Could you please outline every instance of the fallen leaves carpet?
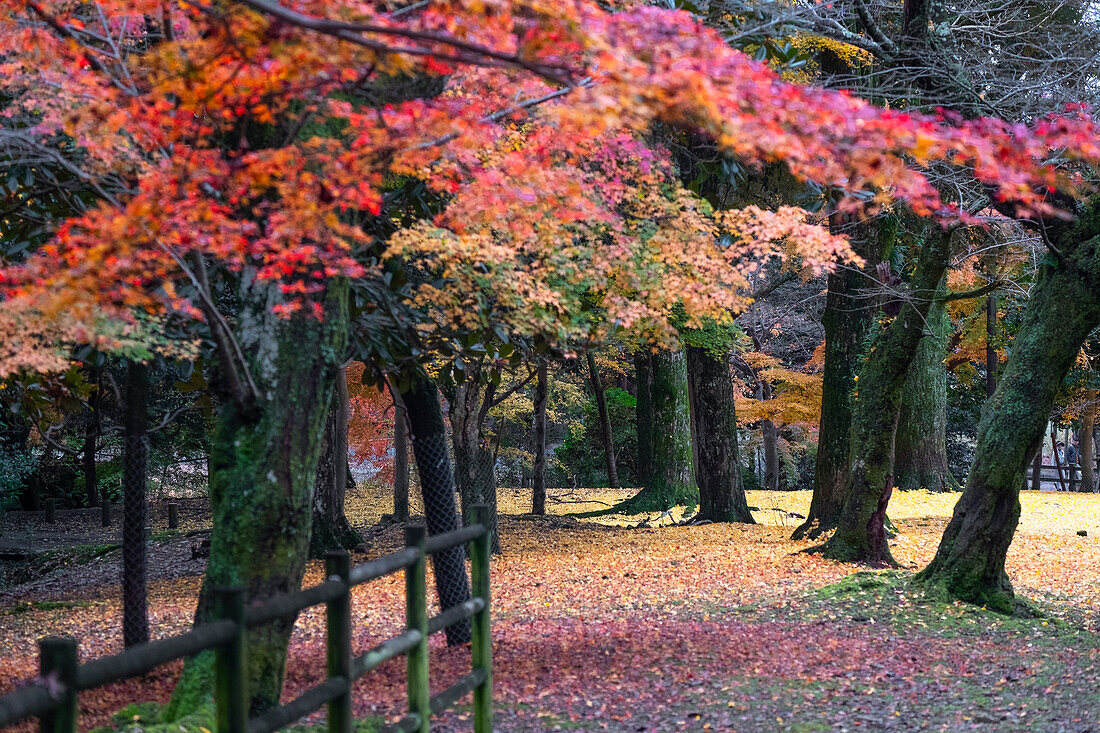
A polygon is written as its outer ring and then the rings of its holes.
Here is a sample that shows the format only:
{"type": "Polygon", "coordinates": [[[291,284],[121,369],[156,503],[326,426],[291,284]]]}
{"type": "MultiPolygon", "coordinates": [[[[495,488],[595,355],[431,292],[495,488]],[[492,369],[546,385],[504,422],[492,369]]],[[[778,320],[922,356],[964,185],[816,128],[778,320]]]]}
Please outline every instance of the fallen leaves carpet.
{"type": "MultiPolygon", "coordinates": [[[[906,574],[930,560],[957,495],[916,492],[896,496],[889,512],[899,531],[891,546],[905,571],[880,575],[851,575],[860,569],[799,552],[809,544],[788,539],[809,501],[808,492],[753,492],[749,500],[761,525],[633,526],[671,521],[676,516],[604,517],[599,522],[521,517],[527,499],[522,492],[503,492],[502,555],[493,565],[494,667],[498,731],[603,730],[841,731],[876,730],[1100,731],[1098,619],[1100,608],[1100,496],[1045,492],[1025,493],[1022,525],[1010,552],[1009,570],[1018,592],[1036,600],[1036,619],[1005,619],[967,606],[931,602],[906,587],[906,574]]],[[[9,590],[0,618],[0,690],[7,690],[36,671],[36,640],[43,634],[76,635],[84,660],[121,651],[116,558],[108,555],[83,566],[65,569],[39,583],[9,590]]],[[[150,604],[155,638],[187,630],[201,579],[201,561],[191,560],[188,540],[178,539],[152,545],[155,565],[175,571],[150,583],[150,604]]],[[[360,651],[401,630],[404,582],[392,576],[356,590],[353,603],[356,647],[360,651]]],[[[120,707],[141,700],[166,700],[180,667],[177,662],[148,677],[81,694],[82,729],[104,724],[120,707]]],[[[302,616],[294,633],[285,695],[288,699],[324,678],[324,615],[316,609],[302,616]]],[[[355,685],[356,714],[391,716],[401,713],[404,694],[404,663],[394,659],[355,685]]],[[[433,691],[441,689],[469,669],[468,649],[448,649],[432,638],[433,691]]],[[[556,492],[550,505],[558,515],[609,505],[626,493],[556,492]]],[[[363,492],[352,501],[355,520],[365,526],[386,510],[383,495],[363,492]]],[[[401,532],[395,527],[373,533],[361,561],[397,548],[401,532]]],[[[469,731],[467,706],[442,716],[432,730],[469,731]]],[[[311,563],[306,583],[320,581],[320,565],[311,563]]]]}

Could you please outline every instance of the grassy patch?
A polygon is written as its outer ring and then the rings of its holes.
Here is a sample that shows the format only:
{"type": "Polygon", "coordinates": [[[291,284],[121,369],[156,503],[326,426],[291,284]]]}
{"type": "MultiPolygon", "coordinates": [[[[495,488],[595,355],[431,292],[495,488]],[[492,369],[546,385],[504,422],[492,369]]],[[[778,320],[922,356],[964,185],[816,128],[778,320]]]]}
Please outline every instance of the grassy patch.
{"type": "Polygon", "coordinates": [[[47,601],[35,602],[23,601],[15,604],[2,611],[8,615],[18,616],[30,611],[43,610],[59,610],[77,608],[86,608],[95,605],[92,601],[47,601]]]}

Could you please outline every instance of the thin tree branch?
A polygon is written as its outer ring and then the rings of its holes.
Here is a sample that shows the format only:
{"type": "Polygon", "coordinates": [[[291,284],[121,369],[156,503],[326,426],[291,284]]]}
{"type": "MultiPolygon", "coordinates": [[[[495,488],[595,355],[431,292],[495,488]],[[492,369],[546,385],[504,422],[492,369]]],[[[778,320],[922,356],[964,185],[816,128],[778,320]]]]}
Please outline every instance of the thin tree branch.
{"type": "Polygon", "coordinates": [[[1000,280],[995,280],[982,287],[966,291],[948,293],[934,298],[936,302],[946,303],[951,301],[975,298],[980,297],[1001,288],[1005,283],[1000,280]]]}
{"type": "MultiPolygon", "coordinates": [[[[429,31],[370,23],[350,23],[307,15],[266,0],[235,0],[239,3],[293,25],[354,43],[384,53],[399,53],[423,56],[431,56],[436,59],[490,66],[512,66],[525,69],[539,76],[561,83],[569,83],[575,74],[572,68],[537,63],[527,60],[516,54],[499,51],[488,46],[463,40],[450,35],[429,31]],[[468,55],[442,54],[427,48],[405,47],[394,47],[359,36],[364,33],[406,38],[410,40],[446,46],[468,55]],[[496,63],[485,63],[484,59],[496,63]]],[[[197,5],[201,9],[206,10],[205,6],[197,5]]]]}

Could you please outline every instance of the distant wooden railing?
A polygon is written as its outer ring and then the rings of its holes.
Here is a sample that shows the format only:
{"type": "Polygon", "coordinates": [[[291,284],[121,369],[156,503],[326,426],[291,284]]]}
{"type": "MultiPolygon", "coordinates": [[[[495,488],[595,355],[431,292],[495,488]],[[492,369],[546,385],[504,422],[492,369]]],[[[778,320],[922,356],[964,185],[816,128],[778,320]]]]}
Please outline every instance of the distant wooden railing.
{"type": "Polygon", "coordinates": [[[246,607],[242,588],[218,588],[214,596],[214,620],[187,633],[135,646],[119,654],[79,665],[76,639],[47,637],[40,640],[40,677],[0,698],[0,728],[30,717],[39,717],[42,731],[73,733],[77,730],[78,693],[143,674],[163,664],[208,650],[215,650],[215,702],[218,733],[270,733],[327,705],[329,732],[348,733],[352,730],[352,682],[386,661],[404,653],[407,657],[408,715],[382,730],[428,733],[431,716],[447,709],[472,691],[475,733],[492,732],[492,657],[490,628],[489,515],[487,506],[472,507],[476,524],[426,539],[423,526],[406,527],[405,549],[351,568],[347,552],[330,553],[326,558],[327,580],[309,589],[268,598],[262,605],[246,607]],[[326,605],[327,679],[288,703],[249,720],[244,631],[292,615],[320,603],[326,605]],[[404,569],[406,582],[406,631],[355,657],[351,642],[351,588],[404,569]],[[427,615],[426,558],[430,553],[469,544],[473,598],[430,619],[427,615]],[[470,618],[472,627],[472,671],[433,698],[429,692],[428,636],[470,618]]]}
{"type": "MultiPolygon", "coordinates": [[[[1071,467],[1065,464],[1043,463],[1040,467],[1039,479],[1041,484],[1053,484],[1060,488],[1064,485],[1067,490],[1080,485],[1083,465],[1075,464],[1071,467]]],[[[1034,480],[1034,466],[1030,465],[1025,473],[1025,482],[1028,488],[1033,488],[1034,480]]],[[[1100,460],[1093,466],[1094,476],[1100,475],[1100,460]]]]}

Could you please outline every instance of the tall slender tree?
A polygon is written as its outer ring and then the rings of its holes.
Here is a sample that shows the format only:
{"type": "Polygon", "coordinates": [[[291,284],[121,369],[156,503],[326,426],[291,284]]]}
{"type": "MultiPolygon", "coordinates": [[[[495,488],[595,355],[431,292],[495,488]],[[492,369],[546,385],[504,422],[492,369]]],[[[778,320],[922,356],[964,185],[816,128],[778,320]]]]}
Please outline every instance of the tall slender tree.
{"type": "Polygon", "coordinates": [[[393,390],[394,398],[394,437],[393,441],[394,459],[394,520],[398,522],[407,522],[410,516],[409,503],[410,475],[408,439],[408,420],[405,407],[400,397],[400,392],[393,390]]]}
{"type": "MultiPolygon", "coordinates": [[[[427,528],[429,535],[438,535],[458,529],[461,525],[458,511],[455,504],[455,488],[447,444],[446,430],[437,387],[432,381],[424,377],[412,377],[400,393],[406,409],[419,478],[427,528]]],[[[470,598],[469,580],[466,571],[464,550],[460,547],[454,547],[431,555],[436,587],[441,609],[446,610],[457,606],[470,598]]],[[[469,622],[465,621],[446,628],[448,645],[467,644],[471,639],[469,622]]]]}
{"type": "Polygon", "coordinates": [[[597,405],[600,435],[600,440],[603,448],[605,465],[608,477],[608,487],[615,490],[620,487],[612,428],[607,402],[605,388],[593,355],[589,350],[586,355],[589,378],[597,405]]]}
{"type": "Polygon", "coordinates": [[[318,463],[317,476],[313,494],[313,514],[311,530],[310,553],[312,557],[321,557],[328,552],[342,549],[351,550],[363,541],[348,520],[345,510],[345,503],[348,489],[355,486],[349,463],[348,439],[349,397],[345,368],[341,367],[336,377],[329,414],[324,425],[322,451],[318,463]]]}
{"type": "Polygon", "coordinates": [[[147,591],[147,532],[146,478],[148,445],[147,420],[149,382],[148,366],[136,361],[130,361],[127,365],[124,396],[123,499],[122,585],[123,603],[123,629],[124,645],[128,647],[147,642],[149,638],[147,591]]]}
{"type": "Polygon", "coordinates": [[[536,515],[544,515],[546,511],[546,440],[547,418],[548,374],[546,362],[541,360],[538,366],[533,408],[534,418],[534,453],[532,487],[532,513],[536,515]]]}

